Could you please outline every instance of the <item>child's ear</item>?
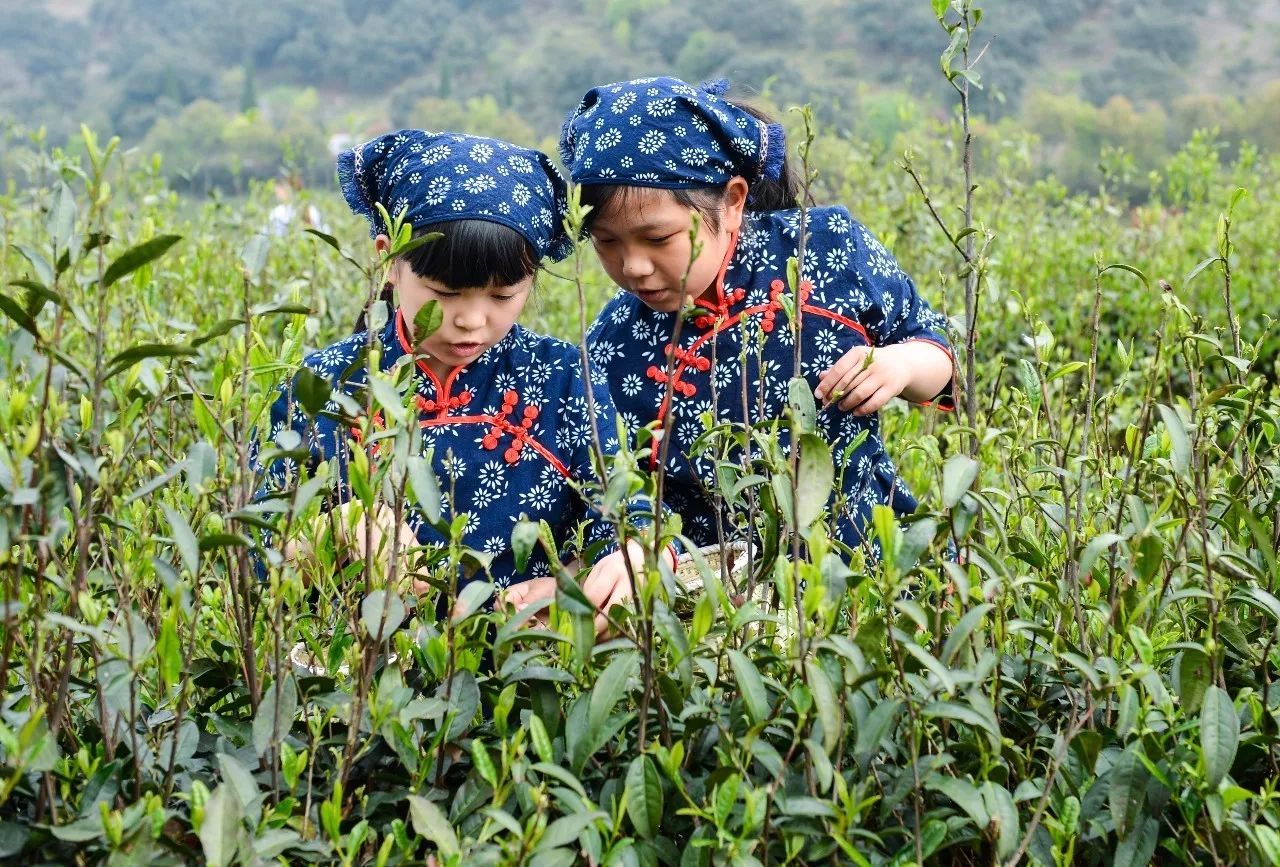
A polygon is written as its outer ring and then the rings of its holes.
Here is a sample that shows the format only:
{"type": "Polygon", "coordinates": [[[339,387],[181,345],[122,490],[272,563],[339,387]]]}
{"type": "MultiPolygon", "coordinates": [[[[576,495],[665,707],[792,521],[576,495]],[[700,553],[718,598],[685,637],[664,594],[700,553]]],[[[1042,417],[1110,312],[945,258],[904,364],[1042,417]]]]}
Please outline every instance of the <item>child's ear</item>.
{"type": "MultiPolygon", "coordinates": [[[[385,255],[391,248],[391,243],[388,235],[384,234],[378,234],[375,239],[375,249],[379,256],[385,255]]],[[[387,280],[390,285],[395,285],[398,275],[399,260],[397,259],[387,271],[387,280]]]]}
{"type": "Polygon", "coordinates": [[[722,225],[726,231],[736,232],[740,230],[749,190],[747,181],[742,176],[736,176],[728,182],[725,188],[724,202],[722,210],[722,225]]]}

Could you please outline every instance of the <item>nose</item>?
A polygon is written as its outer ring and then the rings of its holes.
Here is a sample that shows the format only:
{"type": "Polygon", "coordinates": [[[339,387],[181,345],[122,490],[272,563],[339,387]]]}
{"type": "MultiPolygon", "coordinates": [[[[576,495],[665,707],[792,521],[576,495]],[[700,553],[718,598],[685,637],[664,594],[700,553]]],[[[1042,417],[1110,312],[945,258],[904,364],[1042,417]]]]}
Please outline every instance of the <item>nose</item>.
{"type": "Polygon", "coordinates": [[[624,252],[622,272],[627,279],[633,280],[649,276],[654,270],[650,258],[639,251],[632,251],[624,252]]]}
{"type": "Polygon", "coordinates": [[[482,328],[485,322],[485,315],[481,305],[476,303],[471,299],[459,299],[460,303],[455,304],[451,317],[454,327],[463,332],[469,332],[482,328]]]}

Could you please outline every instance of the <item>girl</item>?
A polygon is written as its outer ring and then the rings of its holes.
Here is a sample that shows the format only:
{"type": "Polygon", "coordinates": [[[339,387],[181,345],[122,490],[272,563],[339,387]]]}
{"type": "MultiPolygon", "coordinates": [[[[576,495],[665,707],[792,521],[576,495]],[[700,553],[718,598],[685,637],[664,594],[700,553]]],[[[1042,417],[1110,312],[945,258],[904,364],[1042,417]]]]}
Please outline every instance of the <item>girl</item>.
{"type": "MultiPolygon", "coordinates": [[[[629,426],[669,421],[672,438],[664,500],[682,515],[686,535],[699,546],[715,544],[714,466],[693,454],[694,440],[704,431],[700,415],[711,410],[720,421],[756,423],[782,416],[794,368],[793,334],[783,303],[788,258],[797,256],[801,216],[786,160],[782,127],[721,97],[728,83],[713,82],[698,88],[665,76],[607,85],[590,90],[564,124],[559,149],[585,204],[592,205],[587,227],[604,269],[623,290],[601,311],[589,333],[591,357],[605,377],[629,426]],[[688,304],[694,305],[675,347],[670,344],[678,314],[688,304]],[[700,252],[690,265],[692,215],[697,214],[700,252]]],[[[801,288],[801,370],[821,404],[817,426],[838,459],[865,433],[843,470],[842,489],[832,502],[836,534],[850,548],[861,545],[873,505],[888,504],[900,515],[911,514],[918,504],[901,482],[879,436],[878,411],[893,396],[950,409],[953,360],[942,317],[931,310],[885,248],[841,206],[808,208],[801,288]]]]}
{"type": "MultiPolygon", "coordinates": [[[[343,195],[354,212],[368,219],[378,253],[390,251],[391,241],[375,202],[413,227],[415,236],[438,231],[443,237],[405,252],[390,265],[386,293],[394,292],[399,301],[385,326],[372,338],[381,371],[412,364],[423,453],[432,453],[433,467],[445,493],[444,521],[464,517],[463,543],[492,556],[487,569],[498,588],[509,588],[549,574],[549,561],[539,548],[520,569],[511,545],[512,529],[521,516],[550,523],[561,546],[570,541],[580,521],[587,520],[586,544],[607,540],[613,532],[580,493],[583,485],[595,485],[586,387],[577,347],[526,330],[516,323],[531,291],[541,258],[562,259],[572,246],[562,227],[566,199],[564,181],[544,154],[494,139],[405,129],[375,139],[337,157],[343,195]],[[429,300],[438,303],[444,317],[434,334],[415,334],[415,316],[429,300]]],[[[277,441],[286,429],[298,432],[310,453],[310,468],[336,457],[339,477],[335,501],[350,499],[346,470],[351,453],[351,420],[341,408],[367,384],[367,332],[361,331],[305,358],[304,366],[328,382],[333,392],[323,411],[311,418],[287,386],[271,408],[270,438],[277,441]]],[[[597,384],[592,390],[604,451],[618,448],[609,390],[597,384]]],[[[443,537],[413,509],[399,531],[402,545],[443,543],[443,537]]],[[[298,466],[280,458],[267,467],[267,488],[284,492],[297,483],[298,466]]],[[[626,575],[620,552],[600,558],[591,573],[610,585],[626,575]]],[[[374,519],[379,540],[390,532],[383,513],[374,519]]],[[[541,595],[554,591],[553,578],[540,582],[541,595]]],[[[366,538],[363,528],[355,534],[358,546],[366,538]]]]}

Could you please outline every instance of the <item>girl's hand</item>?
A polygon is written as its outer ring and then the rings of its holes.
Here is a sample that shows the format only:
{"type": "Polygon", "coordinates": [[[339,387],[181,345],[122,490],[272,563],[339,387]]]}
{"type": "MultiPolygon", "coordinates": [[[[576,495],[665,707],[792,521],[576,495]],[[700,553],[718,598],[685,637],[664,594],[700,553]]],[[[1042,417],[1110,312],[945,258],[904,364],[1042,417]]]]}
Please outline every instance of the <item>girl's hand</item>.
{"type": "MultiPolygon", "coordinates": [[[[556,591],[556,579],[549,576],[525,581],[496,592],[495,607],[500,608],[508,606],[513,607],[517,615],[526,608],[554,596],[556,591]]],[[[534,617],[531,625],[546,625],[546,614],[544,610],[534,617]]]]}
{"type": "Polygon", "coordinates": [[[856,415],[871,415],[880,410],[888,401],[902,393],[912,381],[910,371],[897,351],[898,346],[879,347],[857,346],[847,352],[822,375],[815,390],[815,397],[822,401],[824,408],[834,403],[842,410],[851,411],[856,415]]]}
{"type": "MultiPolygon", "coordinates": [[[[627,543],[627,548],[608,555],[597,562],[582,585],[583,592],[599,612],[594,619],[598,636],[602,636],[611,628],[605,615],[615,604],[624,603],[633,597],[631,580],[628,575],[626,562],[630,560],[632,572],[637,582],[643,581],[645,573],[645,553],[641,544],[633,540],[627,543]]],[[[674,557],[669,548],[665,555],[674,557]]]]}
{"type": "Polygon", "coordinates": [[[631,581],[627,572],[626,558],[630,559],[636,580],[642,580],[644,569],[643,551],[637,542],[628,542],[626,549],[617,551],[602,558],[594,565],[582,585],[583,593],[599,613],[595,617],[596,634],[601,637],[609,630],[609,624],[605,615],[614,604],[623,603],[632,597],[631,581]]]}

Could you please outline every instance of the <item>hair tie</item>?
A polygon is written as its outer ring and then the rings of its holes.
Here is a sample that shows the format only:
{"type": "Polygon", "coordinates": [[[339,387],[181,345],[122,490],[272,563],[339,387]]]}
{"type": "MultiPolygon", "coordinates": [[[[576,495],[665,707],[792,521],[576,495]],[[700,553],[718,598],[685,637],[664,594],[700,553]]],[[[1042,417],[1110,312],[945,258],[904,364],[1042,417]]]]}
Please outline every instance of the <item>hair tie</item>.
{"type": "Polygon", "coordinates": [[[708,94],[715,96],[721,96],[730,89],[730,83],[728,79],[722,77],[705,81],[700,85],[699,89],[708,94]]]}
{"type": "Polygon", "coordinates": [[[781,178],[786,156],[786,148],[785,131],[781,123],[772,122],[767,124],[762,124],[762,158],[760,175],[763,179],[776,180],[781,178]]]}
{"type": "Polygon", "coordinates": [[[381,219],[373,205],[364,183],[363,174],[363,149],[366,145],[361,145],[356,148],[343,151],[337,157],[337,175],[343,195],[353,213],[363,217],[371,222],[376,227],[381,225],[381,219]]]}

